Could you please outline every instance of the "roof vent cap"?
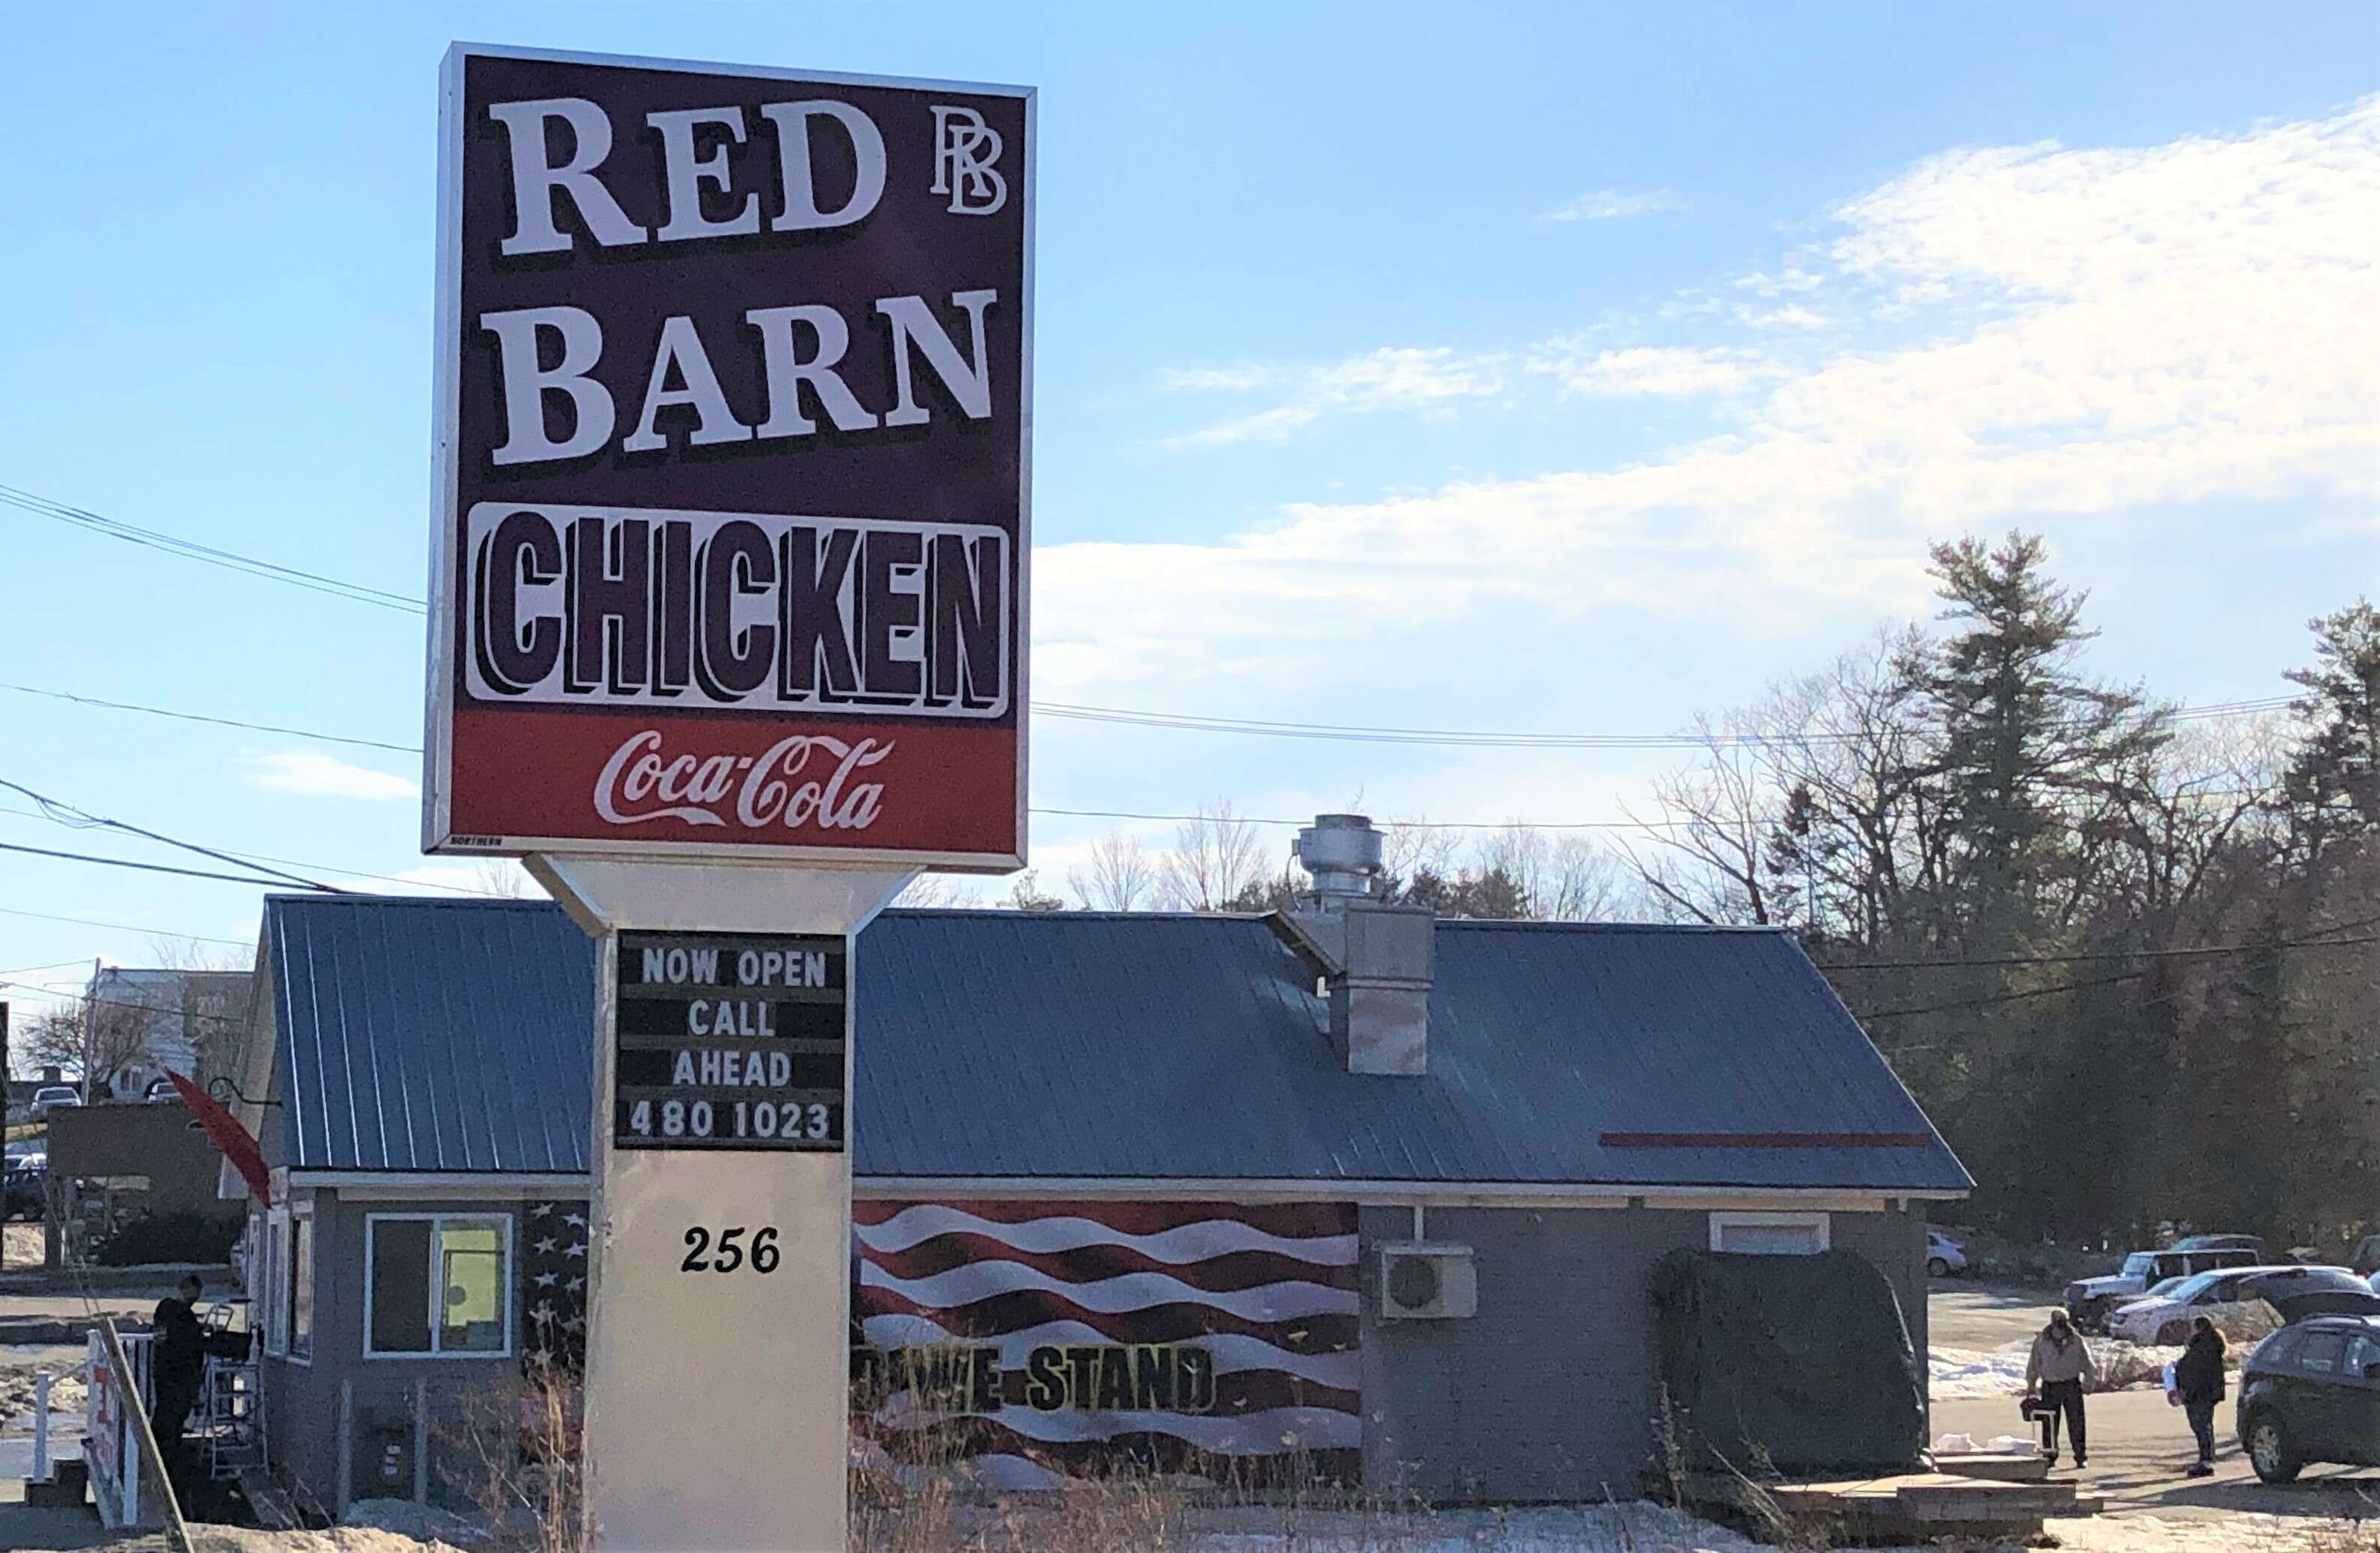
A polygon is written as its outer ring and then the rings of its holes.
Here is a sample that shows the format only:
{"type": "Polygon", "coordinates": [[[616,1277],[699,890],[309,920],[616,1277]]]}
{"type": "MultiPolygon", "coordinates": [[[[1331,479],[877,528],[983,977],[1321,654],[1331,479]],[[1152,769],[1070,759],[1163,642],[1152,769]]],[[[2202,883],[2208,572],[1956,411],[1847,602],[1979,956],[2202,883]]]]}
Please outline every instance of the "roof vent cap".
{"type": "Polygon", "coordinates": [[[1308,894],[1317,909],[1330,910],[1334,903],[1372,898],[1381,885],[1383,838],[1366,815],[1342,813],[1318,815],[1313,824],[1299,831],[1293,847],[1295,856],[1312,881],[1308,894]]]}

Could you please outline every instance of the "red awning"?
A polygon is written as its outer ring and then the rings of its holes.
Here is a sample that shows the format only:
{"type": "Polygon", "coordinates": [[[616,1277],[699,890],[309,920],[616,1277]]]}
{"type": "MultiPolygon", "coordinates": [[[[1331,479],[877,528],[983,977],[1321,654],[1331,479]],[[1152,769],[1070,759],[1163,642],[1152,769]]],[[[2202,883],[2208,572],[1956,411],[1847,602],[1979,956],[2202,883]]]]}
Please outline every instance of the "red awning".
{"type": "Polygon", "coordinates": [[[226,1108],[181,1074],[167,1070],[167,1074],[180,1097],[221,1153],[238,1170],[251,1195],[261,1204],[271,1205],[270,1172],[257,1142],[226,1108]]]}

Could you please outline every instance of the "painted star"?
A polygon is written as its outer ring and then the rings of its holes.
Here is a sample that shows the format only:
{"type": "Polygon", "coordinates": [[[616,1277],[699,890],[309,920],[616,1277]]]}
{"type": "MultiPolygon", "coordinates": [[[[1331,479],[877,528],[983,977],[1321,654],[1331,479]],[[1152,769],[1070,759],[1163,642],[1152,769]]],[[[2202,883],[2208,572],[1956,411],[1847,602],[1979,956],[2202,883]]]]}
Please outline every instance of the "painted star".
{"type": "Polygon", "coordinates": [[[583,1276],[573,1277],[564,1287],[567,1292],[576,1293],[583,1290],[586,1280],[583,1276]]]}
{"type": "Polygon", "coordinates": [[[584,1258],[588,1249],[583,1242],[569,1246],[564,1254],[567,1256],[572,1257],[584,1258]]]}
{"type": "Polygon", "coordinates": [[[540,1255],[550,1255],[557,1248],[559,1242],[550,1236],[536,1241],[534,1249],[540,1255]]]}
{"type": "Polygon", "coordinates": [[[557,1275],[550,1272],[538,1275],[533,1280],[537,1287],[552,1287],[557,1280],[557,1275]]]}
{"type": "Polygon", "coordinates": [[[533,1217],[541,1218],[551,1217],[555,1210],[556,1205],[551,1202],[536,1204],[531,1210],[533,1217]]]}
{"type": "Polygon", "coordinates": [[[564,1222],[572,1227],[584,1229],[589,1221],[584,1214],[574,1212],[564,1216],[564,1222]]]}

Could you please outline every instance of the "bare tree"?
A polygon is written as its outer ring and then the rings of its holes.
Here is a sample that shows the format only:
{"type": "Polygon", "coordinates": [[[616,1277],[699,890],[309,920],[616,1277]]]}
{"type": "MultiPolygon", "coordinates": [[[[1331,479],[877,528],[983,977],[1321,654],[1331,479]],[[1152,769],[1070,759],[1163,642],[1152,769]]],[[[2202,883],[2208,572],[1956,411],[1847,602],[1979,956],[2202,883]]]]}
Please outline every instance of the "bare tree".
{"type": "Polygon", "coordinates": [[[892,903],[895,906],[908,908],[932,908],[969,904],[973,898],[965,884],[951,875],[920,873],[906,885],[892,903]]]}
{"type": "Polygon", "coordinates": [[[1037,870],[1026,869],[1013,877],[1010,893],[1004,904],[1008,908],[1026,912],[1053,912],[1064,910],[1065,903],[1062,897],[1042,892],[1038,887],[1037,870]]]}
{"type": "Polygon", "coordinates": [[[1219,799],[1200,807],[1195,817],[1177,827],[1175,849],[1166,856],[1159,871],[1160,898],[1177,909],[1204,912],[1228,909],[1228,904],[1243,898],[1265,879],[1261,844],[1256,826],[1234,811],[1229,801],[1219,799]]]}
{"type": "Polygon", "coordinates": [[[1622,866],[1609,849],[1591,836],[1571,832],[1555,841],[1549,848],[1533,903],[1534,915],[1541,919],[1565,921],[1608,920],[1614,916],[1624,896],[1622,866]]]}
{"type": "Polygon", "coordinates": [[[1069,871],[1069,883],[1087,909],[1125,912],[1136,910],[1154,896],[1159,885],[1159,867],[1147,855],[1138,839],[1111,831],[1094,843],[1087,865],[1069,871]]]}
{"type": "Polygon", "coordinates": [[[146,1052],[152,1024],[164,1012],[128,1000],[109,998],[55,1008],[35,1017],[26,1028],[18,1049],[27,1063],[37,1066],[55,1065],[79,1080],[89,1078],[94,1087],[103,1086],[117,1071],[139,1060],[146,1052]]]}

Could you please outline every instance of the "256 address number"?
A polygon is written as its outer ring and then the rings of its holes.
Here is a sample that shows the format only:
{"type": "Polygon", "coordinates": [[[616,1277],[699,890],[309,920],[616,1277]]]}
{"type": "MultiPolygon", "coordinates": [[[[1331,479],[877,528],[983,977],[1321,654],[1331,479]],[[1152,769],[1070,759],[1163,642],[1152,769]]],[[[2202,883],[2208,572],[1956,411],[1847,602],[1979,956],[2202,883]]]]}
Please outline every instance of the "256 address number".
{"type": "Polygon", "coordinates": [[[776,1226],[764,1226],[749,1231],[748,1254],[745,1240],[748,1227],[733,1226],[715,1231],[704,1226],[693,1226],[685,1231],[685,1243],[689,1248],[679,1270],[693,1273],[708,1271],[727,1275],[745,1268],[765,1276],[776,1270],[782,1259],[776,1226]]]}

